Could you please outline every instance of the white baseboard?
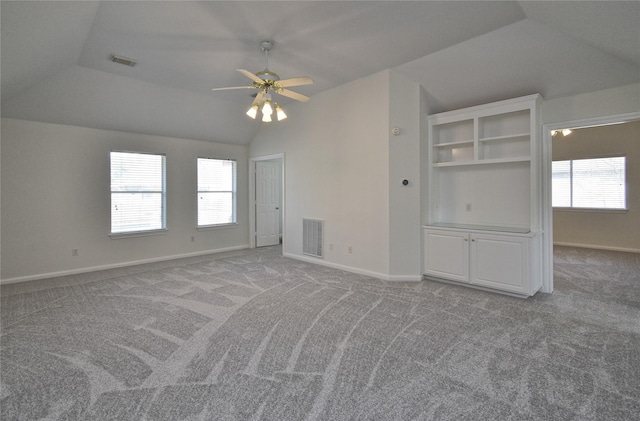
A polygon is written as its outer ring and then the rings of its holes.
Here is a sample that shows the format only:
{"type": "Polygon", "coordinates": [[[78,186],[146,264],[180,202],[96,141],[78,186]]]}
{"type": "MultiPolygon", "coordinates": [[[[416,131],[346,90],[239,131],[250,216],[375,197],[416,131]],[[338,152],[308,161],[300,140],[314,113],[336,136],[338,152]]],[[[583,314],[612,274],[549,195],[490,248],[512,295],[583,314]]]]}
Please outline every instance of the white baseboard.
{"type": "Polygon", "coordinates": [[[386,280],[392,282],[419,282],[423,280],[423,277],[420,275],[387,275],[385,279],[386,280]]]}
{"type": "Polygon", "coordinates": [[[3,285],[49,278],[87,273],[110,269],[114,269],[131,266],[149,263],[153,263],[184,258],[201,256],[211,254],[215,254],[230,251],[240,250],[249,248],[249,245],[238,246],[209,250],[201,251],[183,254],[131,261],[99,266],[87,267],[63,271],[46,273],[5,279],[0,280],[0,284],[3,285]]]}
{"type": "Polygon", "coordinates": [[[353,267],[330,262],[324,261],[326,260],[302,256],[289,253],[283,252],[283,256],[289,258],[332,268],[363,275],[368,276],[387,281],[394,281],[398,282],[403,281],[417,282],[423,280],[421,275],[412,276],[414,275],[389,275],[353,267]]]}
{"type": "Polygon", "coordinates": [[[617,251],[626,252],[636,253],[640,253],[640,249],[626,248],[621,247],[605,246],[596,245],[588,244],[570,243],[562,242],[554,242],[553,245],[556,246],[562,246],[582,248],[601,250],[617,251]]]}

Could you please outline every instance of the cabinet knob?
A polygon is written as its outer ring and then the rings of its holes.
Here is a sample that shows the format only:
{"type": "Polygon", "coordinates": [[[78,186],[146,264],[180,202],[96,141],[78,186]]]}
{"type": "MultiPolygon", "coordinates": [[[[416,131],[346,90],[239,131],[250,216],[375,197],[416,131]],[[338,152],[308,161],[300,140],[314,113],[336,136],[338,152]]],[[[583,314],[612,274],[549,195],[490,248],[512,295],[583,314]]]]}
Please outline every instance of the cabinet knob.
{"type": "Polygon", "coordinates": [[[475,238],[470,241],[474,242],[477,241],[475,239],[475,238]]]}
{"type": "Polygon", "coordinates": [[[469,240],[466,238],[464,238],[464,241],[466,242],[469,240]]]}

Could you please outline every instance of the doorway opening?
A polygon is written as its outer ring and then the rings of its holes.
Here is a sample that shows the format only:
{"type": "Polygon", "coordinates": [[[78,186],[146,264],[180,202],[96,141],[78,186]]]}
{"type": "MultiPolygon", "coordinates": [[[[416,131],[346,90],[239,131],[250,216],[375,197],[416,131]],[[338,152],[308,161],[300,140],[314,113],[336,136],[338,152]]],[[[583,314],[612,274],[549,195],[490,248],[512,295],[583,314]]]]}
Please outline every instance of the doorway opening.
{"type": "MultiPolygon", "coordinates": [[[[627,114],[598,117],[581,120],[567,121],[543,125],[543,195],[542,199],[543,205],[543,226],[544,236],[542,256],[543,260],[543,285],[541,291],[549,293],[553,292],[553,256],[555,237],[566,233],[554,233],[554,212],[558,209],[553,207],[553,165],[554,158],[557,161],[568,157],[553,153],[553,147],[554,137],[559,142],[570,141],[576,138],[573,133],[566,132],[562,134],[563,130],[569,129],[579,131],[585,129],[616,125],[626,123],[636,122],[640,120],[640,113],[631,113],[627,114]]],[[[596,149],[590,151],[584,150],[568,159],[585,158],[595,158],[610,157],[621,152],[617,150],[596,149]]],[[[570,209],[560,215],[564,218],[572,212],[582,218],[595,216],[604,214],[602,210],[587,209],[583,210],[570,209]]],[[[582,231],[594,224],[583,222],[580,226],[582,231]]],[[[606,139],[602,139],[600,146],[606,145],[606,139]]],[[[558,196],[556,191],[556,206],[558,201],[558,196]]],[[[627,179],[633,175],[627,174],[627,179]]],[[[608,212],[624,212],[620,211],[606,211],[608,212]]],[[[564,230],[569,228],[563,225],[564,230]]],[[[560,242],[564,241],[560,237],[560,242]]]]}
{"type": "Polygon", "coordinates": [[[284,228],[285,212],[284,181],[285,177],[284,154],[250,158],[250,196],[251,200],[250,213],[250,248],[272,246],[280,244],[284,247],[285,237],[284,228]]]}

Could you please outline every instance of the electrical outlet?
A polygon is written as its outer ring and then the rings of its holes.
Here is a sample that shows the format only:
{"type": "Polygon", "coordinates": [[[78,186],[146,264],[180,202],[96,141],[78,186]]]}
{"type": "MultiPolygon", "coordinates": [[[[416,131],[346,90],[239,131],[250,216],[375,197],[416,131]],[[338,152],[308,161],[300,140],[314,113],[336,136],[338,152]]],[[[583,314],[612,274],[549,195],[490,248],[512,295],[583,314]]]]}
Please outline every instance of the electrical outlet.
{"type": "Polygon", "coordinates": [[[333,243],[329,243],[329,250],[333,250],[334,249],[334,245],[333,243]]]}
{"type": "Polygon", "coordinates": [[[348,253],[351,254],[353,253],[353,248],[352,246],[348,246],[348,253]]]}
{"type": "Polygon", "coordinates": [[[470,212],[472,208],[472,204],[471,203],[467,203],[466,206],[466,211],[469,212],[470,212]]]}
{"type": "Polygon", "coordinates": [[[191,236],[191,242],[195,242],[195,236],[191,236]]]}
{"type": "Polygon", "coordinates": [[[79,256],[79,249],[72,249],[71,251],[71,255],[75,257],[79,256]]]}

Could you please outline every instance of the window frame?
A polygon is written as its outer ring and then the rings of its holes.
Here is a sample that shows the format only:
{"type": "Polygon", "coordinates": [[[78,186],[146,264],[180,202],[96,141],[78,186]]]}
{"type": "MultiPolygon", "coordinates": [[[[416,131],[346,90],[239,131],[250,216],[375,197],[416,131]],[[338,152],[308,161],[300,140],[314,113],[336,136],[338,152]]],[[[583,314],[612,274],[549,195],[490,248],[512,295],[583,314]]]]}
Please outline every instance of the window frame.
{"type": "Polygon", "coordinates": [[[550,179],[552,192],[553,190],[553,165],[555,162],[570,161],[570,196],[571,204],[573,204],[573,192],[574,188],[573,181],[573,162],[575,161],[594,160],[612,158],[624,158],[625,183],[624,184],[624,207],[613,208],[591,207],[558,206],[553,206],[553,199],[551,202],[552,211],[590,212],[619,213],[624,213],[628,212],[628,188],[627,165],[627,158],[626,154],[611,154],[609,155],[588,156],[584,157],[565,159],[560,159],[552,160],[551,165],[551,175],[550,179]]]}
{"type": "Polygon", "coordinates": [[[238,166],[238,162],[236,159],[226,158],[219,158],[208,156],[197,156],[196,161],[196,230],[206,230],[230,227],[234,227],[238,225],[237,210],[237,186],[238,166]],[[224,223],[200,225],[200,193],[218,193],[220,192],[230,192],[232,196],[232,203],[231,201],[233,221],[224,223]],[[232,190],[200,190],[199,165],[200,160],[224,161],[233,163],[232,184],[232,190]]]}
{"type": "MultiPolygon", "coordinates": [[[[167,165],[166,153],[133,151],[129,150],[111,150],[109,153],[109,182],[110,190],[109,199],[110,203],[109,220],[109,237],[113,239],[154,235],[163,234],[167,232],[167,183],[166,179],[167,165]],[[160,228],[113,232],[113,193],[127,193],[112,190],[112,178],[111,174],[112,168],[112,153],[147,155],[157,156],[162,158],[162,174],[161,191],[148,191],[147,193],[161,193],[161,221],[162,227],[160,228]]],[[[140,191],[130,193],[146,193],[140,191]]]]}

